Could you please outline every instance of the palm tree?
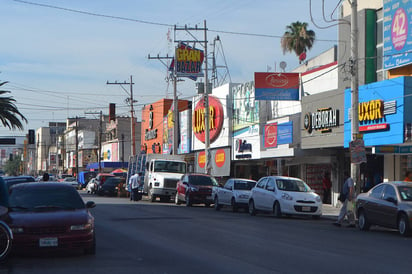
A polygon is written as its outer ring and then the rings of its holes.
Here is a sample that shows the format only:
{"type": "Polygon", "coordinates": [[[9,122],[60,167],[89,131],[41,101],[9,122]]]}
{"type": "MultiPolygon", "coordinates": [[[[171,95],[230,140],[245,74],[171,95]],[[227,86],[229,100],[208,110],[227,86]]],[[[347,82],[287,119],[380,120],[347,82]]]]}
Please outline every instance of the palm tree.
{"type": "Polygon", "coordinates": [[[287,52],[294,52],[300,58],[301,54],[306,52],[306,51],[311,49],[315,40],[315,32],[307,29],[308,23],[298,21],[286,26],[286,30],[281,40],[281,46],[283,50],[283,55],[287,52]]]}
{"type": "MultiPolygon", "coordinates": [[[[11,91],[0,90],[0,120],[3,125],[4,126],[9,128],[10,129],[18,129],[23,130],[23,125],[20,119],[25,122],[27,123],[27,120],[22,113],[21,114],[14,103],[16,100],[11,97],[3,97],[3,95],[10,92],[11,91]]],[[[0,87],[8,83],[9,82],[0,82],[0,87]]]]}

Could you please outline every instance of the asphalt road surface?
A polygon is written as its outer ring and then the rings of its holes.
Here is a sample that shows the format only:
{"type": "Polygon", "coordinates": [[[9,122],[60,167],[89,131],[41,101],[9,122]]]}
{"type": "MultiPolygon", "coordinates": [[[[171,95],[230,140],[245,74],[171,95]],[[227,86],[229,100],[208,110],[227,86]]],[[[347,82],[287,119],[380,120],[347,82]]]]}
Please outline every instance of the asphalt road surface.
{"type": "Polygon", "coordinates": [[[146,201],[132,202],[125,198],[98,197],[82,193],[85,200],[94,200],[98,206],[91,210],[96,219],[97,253],[93,256],[86,256],[79,253],[64,253],[21,255],[12,256],[9,262],[0,266],[0,273],[68,273],[72,274],[85,273],[250,273],[411,273],[412,265],[411,252],[412,238],[401,238],[396,231],[374,227],[370,232],[363,232],[353,228],[339,228],[331,225],[332,221],[327,219],[313,220],[309,218],[287,218],[277,219],[268,215],[249,216],[246,212],[233,213],[225,208],[218,212],[212,207],[196,206],[189,208],[183,205],[177,206],[172,203],[151,203],[146,201]]]}

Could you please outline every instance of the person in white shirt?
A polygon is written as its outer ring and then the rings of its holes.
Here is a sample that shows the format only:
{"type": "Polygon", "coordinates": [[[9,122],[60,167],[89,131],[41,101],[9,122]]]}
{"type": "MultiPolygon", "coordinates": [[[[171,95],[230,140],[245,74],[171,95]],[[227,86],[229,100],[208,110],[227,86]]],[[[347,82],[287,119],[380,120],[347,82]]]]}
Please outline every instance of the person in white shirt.
{"type": "Polygon", "coordinates": [[[135,174],[130,177],[129,182],[129,183],[131,187],[131,193],[130,200],[132,201],[136,201],[137,199],[140,177],[136,172],[135,174]]]}

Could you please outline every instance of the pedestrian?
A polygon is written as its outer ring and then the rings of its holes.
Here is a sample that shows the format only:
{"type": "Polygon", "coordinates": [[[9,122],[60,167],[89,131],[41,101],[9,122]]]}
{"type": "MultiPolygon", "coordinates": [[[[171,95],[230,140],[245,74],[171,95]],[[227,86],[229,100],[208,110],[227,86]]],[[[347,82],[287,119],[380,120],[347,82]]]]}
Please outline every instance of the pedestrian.
{"type": "Polygon", "coordinates": [[[407,182],[412,182],[412,171],[407,171],[405,177],[404,181],[407,182]]]}
{"type": "Polygon", "coordinates": [[[138,197],[137,198],[138,193],[139,181],[139,176],[136,172],[134,175],[132,175],[129,181],[129,182],[131,189],[131,193],[130,200],[132,201],[136,201],[138,197]]]}
{"type": "Polygon", "coordinates": [[[355,224],[353,200],[355,194],[354,187],[354,182],[352,178],[350,177],[348,173],[345,173],[345,180],[344,184],[342,188],[341,195],[344,195],[344,201],[342,198],[342,205],[337,221],[333,223],[336,226],[340,227],[345,217],[346,215],[347,217],[349,222],[349,226],[347,227],[355,227],[355,224]]]}
{"type": "Polygon", "coordinates": [[[328,203],[331,192],[331,188],[332,184],[330,179],[330,175],[329,172],[325,172],[324,175],[322,182],[323,188],[323,202],[324,204],[328,203]]]}

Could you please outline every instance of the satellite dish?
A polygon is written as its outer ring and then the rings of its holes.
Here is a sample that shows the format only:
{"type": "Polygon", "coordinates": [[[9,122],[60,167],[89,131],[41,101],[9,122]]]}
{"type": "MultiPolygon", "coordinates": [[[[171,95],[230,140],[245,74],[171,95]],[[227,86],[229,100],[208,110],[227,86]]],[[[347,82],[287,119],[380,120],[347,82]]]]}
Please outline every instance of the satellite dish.
{"type": "Polygon", "coordinates": [[[283,62],[279,62],[281,63],[279,64],[281,69],[284,71],[285,71],[286,66],[287,68],[287,63],[285,61],[281,61],[283,62]]]}

